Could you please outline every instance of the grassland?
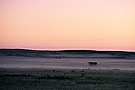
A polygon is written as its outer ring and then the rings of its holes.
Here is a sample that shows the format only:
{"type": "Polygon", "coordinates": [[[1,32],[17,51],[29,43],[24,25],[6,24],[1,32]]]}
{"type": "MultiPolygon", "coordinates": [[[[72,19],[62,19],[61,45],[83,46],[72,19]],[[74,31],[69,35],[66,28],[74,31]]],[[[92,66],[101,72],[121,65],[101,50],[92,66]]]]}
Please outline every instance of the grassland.
{"type": "Polygon", "coordinates": [[[67,69],[29,69],[5,68],[0,68],[0,90],[135,90],[135,71],[114,70],[98,70],[82,69],[84,70],[74,69],[75,70],[67,69]]]}

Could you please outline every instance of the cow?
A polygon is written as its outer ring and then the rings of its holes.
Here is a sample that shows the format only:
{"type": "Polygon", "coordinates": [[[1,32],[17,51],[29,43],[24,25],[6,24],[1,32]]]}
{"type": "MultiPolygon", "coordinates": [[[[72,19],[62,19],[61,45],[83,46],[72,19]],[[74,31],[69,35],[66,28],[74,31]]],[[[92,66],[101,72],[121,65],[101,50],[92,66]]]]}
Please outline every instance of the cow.
{"type": "Polygon", "coordinates": [[[96,66],[97,64],[97,62],[86,62],[91,66],[96,66]]]}

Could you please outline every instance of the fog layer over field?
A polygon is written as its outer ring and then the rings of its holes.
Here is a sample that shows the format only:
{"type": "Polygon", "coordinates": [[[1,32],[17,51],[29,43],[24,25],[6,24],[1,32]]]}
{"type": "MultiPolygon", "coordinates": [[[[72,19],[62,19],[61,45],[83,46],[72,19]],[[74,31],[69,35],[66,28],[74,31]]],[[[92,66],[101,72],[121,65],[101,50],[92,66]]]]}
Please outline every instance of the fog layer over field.
{"type": "Polygon", "coordinates": [[[121,59],[123,60],[115,59],[57,59],[51,58],[53,59],[44,58],[40,58],[24,57],[20,57],[10,56],[8,57],[0,57],[0,67],[9,68],[53,68],[60,69],[58,68],[65,69],[113,69],[130,70],[135,70],[135,60],[127,60],[121,59]],[[90,62],[90,61],[94,62],[93,61],[98,63],[95,67],[95,65],[90,66],[87,62],[90,62]]]}
{"type": "Polygon", "coordinates": [[[0,53],[0,67],[9,68],[43,68],[60,69],[112,69],[129,70],[135,70],[135,57],[134,59],[135,54],[130,52],[107,52],[89,51],[61,51],[57,52],[53,51],[44,51],[46,52],[27,50],[1,50],[0,53]],[[97,62],[97,65],[90,65],[86,62],[97,62]]]}

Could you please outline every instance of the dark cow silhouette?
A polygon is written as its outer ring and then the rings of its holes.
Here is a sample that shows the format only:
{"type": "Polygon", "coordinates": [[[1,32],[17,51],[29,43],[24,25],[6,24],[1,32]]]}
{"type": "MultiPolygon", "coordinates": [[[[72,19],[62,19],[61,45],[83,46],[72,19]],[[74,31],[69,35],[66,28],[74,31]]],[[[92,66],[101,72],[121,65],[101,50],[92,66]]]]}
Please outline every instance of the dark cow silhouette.
{"type": "Polygon", "coordinates": [[[91,66],[96,66],[97,64],[97,62],[86,62],[91,66]]]}

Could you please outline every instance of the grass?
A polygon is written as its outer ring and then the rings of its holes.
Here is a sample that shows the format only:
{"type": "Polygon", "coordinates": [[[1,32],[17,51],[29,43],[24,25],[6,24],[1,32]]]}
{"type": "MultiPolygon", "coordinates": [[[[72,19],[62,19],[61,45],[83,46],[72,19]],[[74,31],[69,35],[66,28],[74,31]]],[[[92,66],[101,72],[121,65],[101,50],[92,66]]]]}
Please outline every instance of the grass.
{"type": "Polygon", "coordinates": [[[131,71],[113,70],[88,70],[90,69],[85,70],[81,70],[77,69],[73,70],[59,69],[12,69],[14,68],[8,69],[4,68],[0,68],[0,90],[135,90],[135,71],[131,71]]]}

